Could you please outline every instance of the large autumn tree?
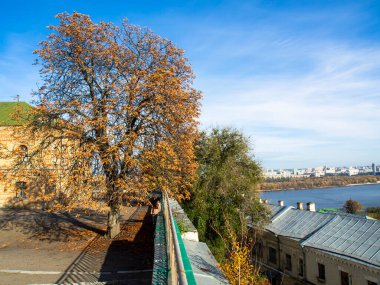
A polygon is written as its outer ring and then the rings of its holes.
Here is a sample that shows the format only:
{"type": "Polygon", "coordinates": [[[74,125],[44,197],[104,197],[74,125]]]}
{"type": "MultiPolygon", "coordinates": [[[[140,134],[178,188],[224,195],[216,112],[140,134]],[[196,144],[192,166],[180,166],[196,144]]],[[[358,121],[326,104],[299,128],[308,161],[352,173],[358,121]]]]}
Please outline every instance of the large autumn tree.
{"type": "Polygon", "coordinates": [[[172,42],[156,35],[148,29],[129,24],[126,19],[119,27],[107,22],[94,23],[89,16],[77,13],[69,14],[64,13],[57,15],[60,25],[48,27],[52,32],[35,52],[39,57],[38,64],[41,64],[42,87],[36,92],[37,104],[29,130],[40,138],[38,147],[35,152],[51,147],[64,140],[66,144],[63,185],[60,194],[67,205],[83,205],[92,198],[95,190],[98,194],[103,184],[105,189],[104,194],[109,208],[108,221],[108,237],[114,237],[119,231],[119,215],[122,197],[129,199],[145,197],[148,193],[157,189],[164,190],[180,199],[187,198],[195,175],[196,165],[193,153],[193,142],[197,136],[197,120],[201,94],[192,87],[193,73],[182,50],[174,46],[172,42]]]}

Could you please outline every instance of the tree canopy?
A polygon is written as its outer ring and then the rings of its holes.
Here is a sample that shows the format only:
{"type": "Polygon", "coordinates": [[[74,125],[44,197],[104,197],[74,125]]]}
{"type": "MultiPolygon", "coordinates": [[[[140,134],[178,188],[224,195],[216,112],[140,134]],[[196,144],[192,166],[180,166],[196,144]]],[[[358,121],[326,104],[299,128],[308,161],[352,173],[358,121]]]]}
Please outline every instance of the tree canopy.
{"type": "Polygon", "coordinates": [[[226,128],[221,129],[212,129],[209,133],[202,132],[198,144],[196,154],[199,165],[198,170],[198,178],[191,192],[191,200],[185,203],[187,212],[197,228],[201,239],[207,241],[217,257],[222,258],[227,248],[235,241],[240,241],[247,237],[247,223],[252,222],[259,225],[266,221],[268,211],[265,206],[259,203],[257,188],[257,184],[261,179],[261,169],[258,163],[254,160],[249,148],[249,140],[237,130],[226,128]]]}
{"type": "Polygon", "coordinates": [[[68,147],[64,152],[69,156],[63,164],[65,182],[61,191],[68,205],[85,205],[93,195],[94,191],[102,192],[101,188],[104,184],[104,195],[110,209],[108,228],[109,235],[113,236],[118,233],[118,215],[122,197],[128,200],[139,197],[143,199],[148,193],[157,189],[164,190],[180,199],[189,198],[189,190],[195,177],[196,165],[193,152],[193,143],[196,138],[201,93],[192,87],[193,73],[182,50],[176,47],[168,40],[156,35],[148,29],[129,24],[125,19],[119,27],[107,22],[94,23],[89,16],[77,13],[69,14],[63,13],[57,15],[60,25],[48,27],[52,32],[35,53],[40,57],[37,63],[42,65],[40,72],[44,84],[35,93],[37,98],[33,121],[29,127],[30,132],[39,136],[39,146],[34,152],[53,147],[63,139],[68,147]]]}

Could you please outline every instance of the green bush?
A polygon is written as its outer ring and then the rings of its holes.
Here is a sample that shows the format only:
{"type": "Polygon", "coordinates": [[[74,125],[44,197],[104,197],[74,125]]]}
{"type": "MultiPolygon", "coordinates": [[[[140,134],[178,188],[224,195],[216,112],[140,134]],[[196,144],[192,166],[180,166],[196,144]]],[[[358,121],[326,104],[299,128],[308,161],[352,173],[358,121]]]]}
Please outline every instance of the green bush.
{"type": "Polygon", "coordinates": [[[380,207],[368,207],[366,210],[367,213],[373,213],[380,214],[380,207]]]}

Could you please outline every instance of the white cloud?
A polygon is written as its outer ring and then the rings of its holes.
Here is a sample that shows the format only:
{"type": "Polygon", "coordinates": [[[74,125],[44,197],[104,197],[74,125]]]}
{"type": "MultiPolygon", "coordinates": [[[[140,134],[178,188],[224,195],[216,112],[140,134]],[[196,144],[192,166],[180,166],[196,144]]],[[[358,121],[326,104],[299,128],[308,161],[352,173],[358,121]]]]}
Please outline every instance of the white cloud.
{"type": "MultiPolygon", "coordinates": [[[[380,59],[380,47],[368,49],[354,49],[347,46],[339,46],[332,44],[318,44],[309,56],[314,67],[304,74],[286,74],[285,69],[283,74],[277,74],[273,77],[267,74],[242,78],[224,78],[211,80],[211,85],[217,85],[219,79],[222,83],[222,87],[216,88],[204,83],[205,93],[205,101],[201,121],[204,126],[211,124],[231,125],[247,130],[252,137],[256,139],[256,151],[263,159],[264,166],[266,159],[274,155],[278,155],[278,163],[281,164],[281,156],[285,162],[291,156],[294,161],[310,158],[310,164],[316,156],[330,160],[331,149],[336,148],[335,161],[341,163],[351,158],[338,155],[341,147],[358,150],[356,146],[358,137],[364,145],[368,145],[368,152],[375,147],[374,142],[380,141],[380,79],[379,75],[380,59]],[[273,136],[273,129],[281,129],[285,131],[273,136]],[[217,96],[213,95],[208,97],[209,93],[218,92],[217,96]],[[325,145],[316,149],[316,145],[325,145]]],[[[371,157],[366,153],[362,153],[362,161],[371,157]]],[[[380,156],[372,158],[380,161],[380,156]]],[[[361,147],[362,152],[367,151],[361,147]]]]}
{"type": "MultiPolygon", "coordinates": [[[[250,12],[237,18],[230,10],[238,6],[234,1],[221,13],[214,9],[198,15],[173,13],[168,17],[159,16],[147,19],[173,41],[185,49],[197,75],[196,86],[204,92],[203,110],[201,118],[202,127],[217,125],[235,126],[252,137],[256,153],[265,166],[294,167],[326,164],[358,164],[380,161],[380,126],[380,45],[352,40],[340,35],[344,29],[360,24],[355,7],[341,6],[340,10],[332,9],[301,11],[273,11],[266,5],[266,10],[248,1],[247,5],[252,6],[250,12]]],[[[31,51],[37,46],[29,47],[21,36],[13,36],[6,51],[0,54],[0,72],[1,100],[8,100],[17,94],[27,97],[38,80],[37,67],[31,66],[32,60],[31,51]]]]}

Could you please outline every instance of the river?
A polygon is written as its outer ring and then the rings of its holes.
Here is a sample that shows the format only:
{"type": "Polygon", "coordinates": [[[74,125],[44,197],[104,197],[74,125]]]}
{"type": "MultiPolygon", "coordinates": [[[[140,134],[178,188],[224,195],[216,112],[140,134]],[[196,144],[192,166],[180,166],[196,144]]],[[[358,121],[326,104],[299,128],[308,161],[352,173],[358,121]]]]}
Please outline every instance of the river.
{"type": "Polygon", "coordinates": [[[317,210],[324,208],[342,208],[342,207],[346,200],[350,199],[358,201],[365,207],[363,208],[380,206],[380,184],[374,184],[372,185],[359,185],[340,187],[296,190],[285,190],[261,192],[261,198],[269,200],[271,204],[277,204],[277,200],[284,200],[286,206],[296,206],[296,202],[304,202],[304,206],[306,209],[306,202],[315,202],[317,210]]]}

